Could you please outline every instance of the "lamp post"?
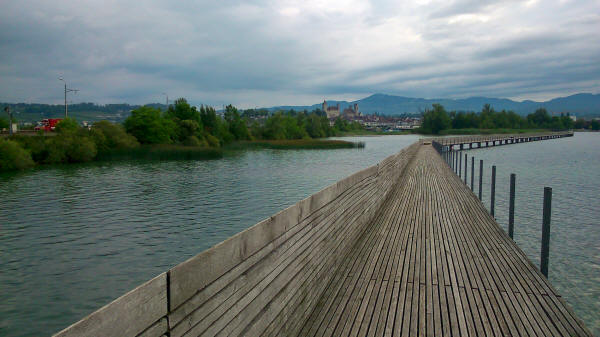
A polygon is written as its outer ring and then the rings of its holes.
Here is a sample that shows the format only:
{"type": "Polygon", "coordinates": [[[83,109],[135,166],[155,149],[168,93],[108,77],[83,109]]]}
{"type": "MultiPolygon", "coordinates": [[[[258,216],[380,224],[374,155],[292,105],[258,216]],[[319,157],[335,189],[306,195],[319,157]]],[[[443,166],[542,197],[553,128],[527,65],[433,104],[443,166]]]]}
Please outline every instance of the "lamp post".
{"type": "Polygon", "coordinates": [[[75,92],[75,93],[80,90],[76,89],[67,88],[67,86],[66,81],[61,77],[58,79],[64,83],[64,96],[65,114],[65,118],[68,118],[68,109],[67,96],[67,92],[75,92]]]}

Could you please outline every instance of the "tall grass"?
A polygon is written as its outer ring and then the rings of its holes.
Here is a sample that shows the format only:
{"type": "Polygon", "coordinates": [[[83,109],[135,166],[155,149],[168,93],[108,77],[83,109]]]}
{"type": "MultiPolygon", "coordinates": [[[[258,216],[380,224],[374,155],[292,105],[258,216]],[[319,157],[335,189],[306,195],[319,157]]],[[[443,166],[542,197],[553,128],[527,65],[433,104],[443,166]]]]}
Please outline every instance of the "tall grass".
{"type": "Polygon", "coordinates": [[[238,142],[233,143],[226,146],[226,150],[262,149],[260,148],[275,149],[336,149],[359,148],[364,148],[365,144],[362,142],[351,142],[340,140],[305,139],[296,139],[294,140],[262,140],[238,142]]]}

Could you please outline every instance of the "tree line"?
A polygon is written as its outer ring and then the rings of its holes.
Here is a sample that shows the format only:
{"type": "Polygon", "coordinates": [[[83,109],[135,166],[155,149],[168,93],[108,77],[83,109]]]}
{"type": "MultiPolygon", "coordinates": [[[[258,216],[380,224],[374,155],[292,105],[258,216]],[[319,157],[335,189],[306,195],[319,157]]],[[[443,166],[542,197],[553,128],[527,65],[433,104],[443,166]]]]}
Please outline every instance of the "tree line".
{"type": "Polygon", "coordinates": [[[271,115],[243,113],[231,105],[227,106],[222,117],[217,114],[214,108],[206,106],[198,108],[190,105],[183,97],[164,110],[150,106],[145,106],[134,109],[122,125],[104,121],[94,123],[91,129],[80,127],[74,119],[67,118],[57,124],[54,137],[13,136],[10,140],[0,140],[0,170],[22,169],[38,164],[43,164],[91,161],[115,151],[131,150],[142,145],[170,144],[198,148],[219,148],[236,141],[305,139],[329,137],[344,131],[361,130],[360,124],[339,119],[331,126],[327,117],[317,111],[310,112],[280,111],[271,115]],[[265,117],[260,119],[251,119],[258,116],[265,117]]]}
{"type": "MultiPolygon", "coordinates": [[[[512,111],[495,111],[489,104],[485,104],[480,113],[470,112],[447,112],[443,106],[439,104],[433,104],[432,109],[429,109],[424,113],[420,132],[434,134],[441,134],[453,129],[542,129],[563,130],[585,125],[578,120],[577,123],[571,119],[568,113],[560,116],[550,116],[546,109],[540,108],[533,113],[523,117],[512,111]]],[[[590,123],[589,128],[598,127],[597,123],[592,125],[593,121],[590,123]]]]}

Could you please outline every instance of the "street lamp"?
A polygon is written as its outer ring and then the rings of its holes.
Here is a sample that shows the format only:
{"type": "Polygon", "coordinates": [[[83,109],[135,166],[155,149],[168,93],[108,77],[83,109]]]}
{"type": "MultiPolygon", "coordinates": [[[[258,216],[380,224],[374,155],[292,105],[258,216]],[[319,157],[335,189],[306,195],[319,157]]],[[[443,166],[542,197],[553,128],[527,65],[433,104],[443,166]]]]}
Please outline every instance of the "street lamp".
{"type": "Polygon", "coordinates": [[[67,96],[67,92],[73,92],[75,93],[79,91],[78,89],[74,89],[68,88],[67,87],[66,81],[61,77],[58,79],[64,83],[64,96],[65,114],[65,118],[69,117],[68,116],[68,109],[67,96]]]}

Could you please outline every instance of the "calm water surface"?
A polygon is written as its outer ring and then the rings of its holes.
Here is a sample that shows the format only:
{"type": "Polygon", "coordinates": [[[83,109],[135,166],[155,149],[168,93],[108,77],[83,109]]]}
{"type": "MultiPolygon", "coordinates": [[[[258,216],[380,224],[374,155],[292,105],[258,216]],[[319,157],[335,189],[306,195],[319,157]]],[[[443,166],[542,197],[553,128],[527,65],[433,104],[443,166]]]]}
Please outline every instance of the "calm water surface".
{"type": "MultiPolygon", "coordinates": [[[[47,335],[62,329],[148,279],[336,181],[363,168],[367,167],[417,140],[417,136],[386,136],[382,137],[358,137],[351,140],[366,142],[366,149],[284,151],[268,150],[241,152],[235,156],[213,161],[187,161],[95,164],[47,168],[19,174],[0,176],[0,336],[24,336],[47,335]]],[[[598,313],[600,309],[600,206],[598,199],[600,188],[600,134],[577,134],[572,138],[524,144],[467,152],[485,161],[486,176],[489,181],[489,165],[498,165],[496,215],[502,226],[506,225],[508,178],[510,172],[517,173],[517,225],[515,239],[533,261],[538,262],[541,231],[541,198],[543,186],[554,187],[550,279],[594,332],[600,334],[598,313]]],[[[484,186],[484,196],[489,197],[489,186],[484,186]]]]}
{"type": "Polygon", "coordinates": [[[366,149],[318,150],[265,150],[241,152],[235,156],[213,161],[181,161],[79,165],[47,168],[9,176],[0,176],[0,336],[28,336],[49,335],[78,320],[143,282],[286,207],[359,170],[372,165],[416,141],[417,136],[388,136],[384,137],[360,137],[353,140],[366,142],[366,149]]]}
{"type": "Polygon", "coordinates": [[[516,173],[515,214],[514,240],[537,267],[540,263],[543,193],[544,186],[553,188],[549,269],[549,279],[595,336],[600,336],[600,133],[577,133],[572,137],[463,151],[468,155],[468,181],[470,185],[470,172],[471,155],[476,158],[475,191],[478,192],[479,160],[484,160],[483,187],[483,204],[490,210],[491,166],[496,165],[496,195],[495,216],[499,224],[508,232],[508,208],[510,173],[516,173]]]}

